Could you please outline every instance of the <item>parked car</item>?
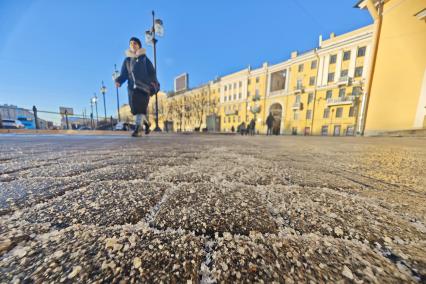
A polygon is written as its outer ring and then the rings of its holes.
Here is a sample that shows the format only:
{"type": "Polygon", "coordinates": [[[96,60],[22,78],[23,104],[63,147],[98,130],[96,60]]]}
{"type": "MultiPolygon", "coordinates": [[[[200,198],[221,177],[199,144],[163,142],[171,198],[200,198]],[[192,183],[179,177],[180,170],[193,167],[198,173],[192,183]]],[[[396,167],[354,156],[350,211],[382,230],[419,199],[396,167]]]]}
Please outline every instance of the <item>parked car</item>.
{"type": "Polygon", "coordinates": [[[2,122],[3,128],[10,129],[21,129],[25,128],[24,124],[20,121],[19,120],[3,119],[2,122]]]}
{"type": "Polygon", "coordinates": [[[75,130],[91,130],[91,128],[87,126],[83,125],[81,125],[75,130]]]}
{"type": "Polygon", "coordinates": [[[123,122],[118,122],[115,127],[115,130],[119,130],[126,131],[133,130],[135,129],[135,125],[129,123],[123,122]]]}

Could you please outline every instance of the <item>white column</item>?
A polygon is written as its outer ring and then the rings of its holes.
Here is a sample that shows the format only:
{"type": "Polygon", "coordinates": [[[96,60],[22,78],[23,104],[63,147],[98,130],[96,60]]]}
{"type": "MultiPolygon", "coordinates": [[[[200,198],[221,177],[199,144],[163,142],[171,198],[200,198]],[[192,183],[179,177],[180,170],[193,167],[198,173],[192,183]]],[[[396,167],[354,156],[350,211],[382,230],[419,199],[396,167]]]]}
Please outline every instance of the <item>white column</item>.
{"type": "Polygon", "coordinates": [[[338,81],[340,77],[341,68],[342,62],[342,58],[343,52],[341,49],[337,54],[336,67],[335,71],[334,82],[338,82],[338,81]]]}
{"type": "Polygon", "coordinates": [[[316,83],[317,87],[320,87],[322,84],[323,70],[324,58],[322,55],[319,60],[319,62],[317,62],[318,73],[318,77],[316,79],[316,83]]]}
{"type": "Polygon", "coordinates": [[[286,76],[285,89],[287,92],[291,89],[289,88],[290,76],[290,69],[289,66],[286,70],[286,76]]]}
{"type": "Polygon", "coordinates": [[[322,85],[327,85],[328,76],[329,66],[330,55],[328,53],[326,56],[325,54],[324,61],[325,61],[324,63],[323,76],[322,81],[322,85]]]}
{"type": "Polygon", "coordinates": [[[349,65],[348,76],[352,78],[354,77],[355,66],[356,62],[357,54],[357,47],[353,47],[351,50],[351,57],[349,65]]]}
{"type": "Polygon", "coordinates": [[[270,71],[266,71],[267,81],[266,92],[265,96],[268,97],[269,97],[270,92],[271,80],[271,76],[270,71]]]}
{"type": "Polygon", "coordinates": [[[362,78],[366,78],[368,73],[368,71],[370,68],[370,60],[371,47],[369,44],[366,48],[366,53],[364,58],[363,67],[362,78]]]}

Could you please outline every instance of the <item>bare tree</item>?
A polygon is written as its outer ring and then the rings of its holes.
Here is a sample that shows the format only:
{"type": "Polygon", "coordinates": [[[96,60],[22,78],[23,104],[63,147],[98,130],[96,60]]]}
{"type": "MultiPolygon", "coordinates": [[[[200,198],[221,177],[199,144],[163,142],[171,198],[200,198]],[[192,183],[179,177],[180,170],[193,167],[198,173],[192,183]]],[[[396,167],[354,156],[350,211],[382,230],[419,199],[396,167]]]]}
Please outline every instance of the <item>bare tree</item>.
{"type": "Polygon", "coordinates": [[[182,131],[182,126],[184,114],[184,107],[183,100],[175,99],[171,99],[168,106],[168,112],[171,118],[177,122],[179,130],[182,131]]]}
{"type": "Polygon", "coordinates": [[[208,98],[206,94],[203,93],[193,97],[192,102],[192,113],[196,123],[197,125],[200,130],[203,123],[203,120],[205,115],[208,110],[208,98]]]}
{"type": "Polygon", "coordinates": [[[209,108],[208,112],[210,112],[207,114],[211,114],[218,115],[219,111],[219,100],[217,100],[214,98],[212,98],[209,102],[209,108]]]}
{"type": "Polygon", "coordinates": [[[187,123],[190,122],[192,117],[193,117],[193,98],[191,97],[184,97],[183,102],[183,115],[185,119],[185,124],[189,124],[187,123]]]}

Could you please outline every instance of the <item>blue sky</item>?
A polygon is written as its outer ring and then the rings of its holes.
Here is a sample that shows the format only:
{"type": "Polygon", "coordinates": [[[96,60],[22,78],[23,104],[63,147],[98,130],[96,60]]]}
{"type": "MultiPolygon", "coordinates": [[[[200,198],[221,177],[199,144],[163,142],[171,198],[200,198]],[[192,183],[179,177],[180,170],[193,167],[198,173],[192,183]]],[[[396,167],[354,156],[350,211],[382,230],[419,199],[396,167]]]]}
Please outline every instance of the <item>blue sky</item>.
{"type": "MultiPolygon", "coordinates": [[[[288,59],[292,50],[305,51],[317,46],[319,33],[327,37],[330,32],[341,34],[372,23],[369,13],[353,8],[356,0],[270,0],[266,1],[246,0],[217,0],[213,1],[187,0],[178,1],[166,0],[18,0],[0,0],[0,104],[7,103],[29,108],[35,105],[40,109],[55,111],[61,106],[73,107],[75,112],[80,113],[85,108],[89,111],[89,100],[95,91],[99,94],[100,83],[104,80],[108,89],[107,98],[107,115],[116,114],[116,98],[111,76],[115,63],[120,68],[130,36],[139,36],[143,42],[143,33],[151,26],[151,10],[155,10],[157,16],[163,20],[166,35],[158,40],[158,76],[163,90],[172,90],[174,76],[185,72],[189,72],[191,88],[215,77],[233,72],[248,66],[257,67],[266,61],[272,64],[288,59]]],[[[127,88],[120,88],[120,103],[127,102],[127,88]]],[[[152,58],[152,48],[146,45],[148,57],[152,58]]]]}

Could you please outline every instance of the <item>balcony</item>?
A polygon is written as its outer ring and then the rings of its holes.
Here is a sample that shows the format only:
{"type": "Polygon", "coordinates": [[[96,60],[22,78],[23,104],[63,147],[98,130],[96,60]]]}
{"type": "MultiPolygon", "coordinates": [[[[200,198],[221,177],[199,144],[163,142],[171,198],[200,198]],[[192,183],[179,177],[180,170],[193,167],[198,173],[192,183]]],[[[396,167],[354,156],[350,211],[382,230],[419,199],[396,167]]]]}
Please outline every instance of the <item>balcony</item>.
{"type": "Polygon", "coordinates": [[[292,110],[301,110],[302,108],[302,104],[301,102],[297,102],[292,105],[292,110]]]}
{"type": "Polygon", "coordinates": [[[333,98],[327,99],[327,106],[345,105],[349,104],[353,104],[355,97],[353,96],[344,96],[346,97],[333,98]]]}
{"type": "Polygon", "coordinates": [[[225,115],[229,116],[230,115],[238,115],[238,110],[227,110],[226,112],[225,110],[225,115]]]}
{"type": "Polygon", "coordinates": [[[295,93],[303,93],[304,91],[304,86],[302,85],[297,85],[294,90],[295,93]]]}
{"type": "Polygon", "coordinates": [[[349,85],[351,82],[351,78],[348,76],[342,76],[344,77],[340,77],[337,83],[339,85],[349,85]]]}

